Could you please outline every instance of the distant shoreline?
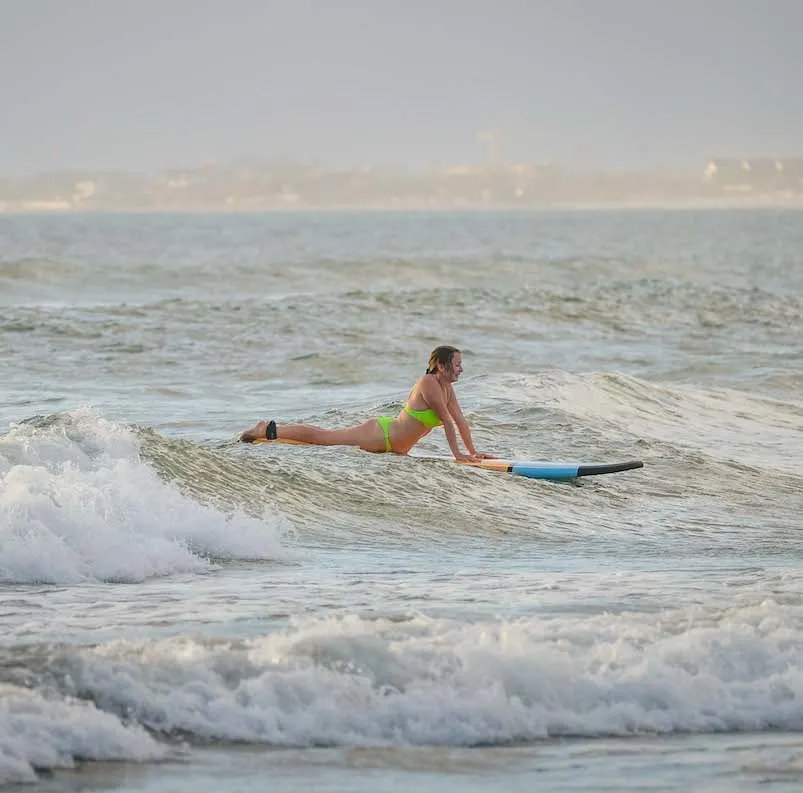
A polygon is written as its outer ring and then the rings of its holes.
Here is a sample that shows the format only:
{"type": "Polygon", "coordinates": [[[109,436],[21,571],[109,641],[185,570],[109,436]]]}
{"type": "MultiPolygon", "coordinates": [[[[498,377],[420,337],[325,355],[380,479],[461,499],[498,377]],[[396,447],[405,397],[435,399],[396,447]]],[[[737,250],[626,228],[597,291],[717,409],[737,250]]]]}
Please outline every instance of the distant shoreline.
{"type": "Polygon", "coordinates": [[[707,211],[768,209],[779,210],[803,210],[803,196],[794,200],[749,200],[699,199],[671,201],[579,201],[536,204],[463,204],[430,206],[421,204],[399,205],[372,205],[368,204],[268,206],[262,207],[200,206],[108,208],[57,207],[32,207],[0,206],[0,216],[133,215],[284,215],[325,214],[391,214],[395,213],[436,214],[477,214],[510,213],[532,214],[555,212],[587,212],[659,210],[664,211],[707,211]]]}
{"type": "Polygon", "coordinates": [[[0,179],[0,214],[127,213],[213,213],[218,214],[392,212],[508,212],[672,210],[720,210],[736,208],[803,208],[803,158],[761,159],[749,160],[711,160],[696,172],[653,169],[591,171],[553,164],[518,163],[489,165],[453,164],[417,171],[367,167],[334,170],[312,164],[281,162],[232,165],[210,164],[146,174],[80,169],[47,173],[21,180],[0,179]]]}

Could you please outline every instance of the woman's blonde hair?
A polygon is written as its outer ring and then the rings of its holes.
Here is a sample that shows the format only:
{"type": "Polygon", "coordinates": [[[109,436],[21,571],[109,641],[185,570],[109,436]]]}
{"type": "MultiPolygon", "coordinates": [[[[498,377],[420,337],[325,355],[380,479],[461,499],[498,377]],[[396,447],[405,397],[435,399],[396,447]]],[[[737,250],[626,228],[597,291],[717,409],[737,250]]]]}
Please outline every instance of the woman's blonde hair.
{"type": "Polygon", "coordinates": [[[430,355],[426,374],[433,374],[437,373],[439,365],[449,366],[452,362],[453,358],[456,353],[460,353],[460,350],[452,346],[447,345],[443,345],[435,348],[430,355]]]}

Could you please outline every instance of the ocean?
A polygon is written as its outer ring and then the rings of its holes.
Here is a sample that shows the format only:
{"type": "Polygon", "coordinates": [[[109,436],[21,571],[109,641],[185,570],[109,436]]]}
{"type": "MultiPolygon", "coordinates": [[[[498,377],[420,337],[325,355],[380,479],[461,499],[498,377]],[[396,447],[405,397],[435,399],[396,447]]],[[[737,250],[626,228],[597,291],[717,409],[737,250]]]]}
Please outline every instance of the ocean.
{"type": "MultiPolygon", "coordinates": [[[[389,791],[797,791],[803,779],[803,213],[769,208],[532,212],[0,215],[0,787],[4,790],[231,793],[248,790],[389,791]],[[460,347],[465,371],[455,388],[479,450],[505,457],[588,463],[642,459],[643,469],[562,484],[354,449],[237,444],[237,435],[260,418],[338,427],[397,412],[438,344],[460,347]]],[[[448,455],[442,430],[436,429],[415,451],[448,455]]]]}

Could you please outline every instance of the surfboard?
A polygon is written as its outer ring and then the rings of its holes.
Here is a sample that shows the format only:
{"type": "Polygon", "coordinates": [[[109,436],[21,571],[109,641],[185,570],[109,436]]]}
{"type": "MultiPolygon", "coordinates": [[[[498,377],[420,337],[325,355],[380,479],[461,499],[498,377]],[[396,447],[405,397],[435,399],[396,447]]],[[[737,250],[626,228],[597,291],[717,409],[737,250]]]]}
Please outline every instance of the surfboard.
{"type": "Polygon", "coordinates": [[[449,456],[426,456],[410,455],[411,459],[447,462],[517,475],[534,479],[563,480],[622,472],[642,468],[644,463],[638,460],[610,463],[597,463],[581,464],[547,461],[489,459],[476,462],[460,462],[449,456]]]}
{"type": "MultiPolygon", "coordinates": [[[[489,459],[476,462],[456,461],[452,456],[424,455],[409,454],[405,457],[418,461],[446,462],[516,475],[534,479],[567,480],[583,477],[617,473],[642,468],[644,463],[638,460],[610,463],[593,463],[581,464],[546,461],[489,459]]],[[[253,443],[258,444],[267,443],[271,444],[308,445],[298,441],[257,439],[253,443]]]]}

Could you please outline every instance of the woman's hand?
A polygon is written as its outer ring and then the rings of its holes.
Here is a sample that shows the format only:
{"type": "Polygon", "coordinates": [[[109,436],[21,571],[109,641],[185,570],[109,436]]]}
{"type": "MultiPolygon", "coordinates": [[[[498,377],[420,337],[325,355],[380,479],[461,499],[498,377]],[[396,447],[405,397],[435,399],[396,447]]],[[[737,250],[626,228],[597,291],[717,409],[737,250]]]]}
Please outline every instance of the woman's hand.
{"type": "Polygon", "coordinates": [[[476,463],[485,460],[498,459],[496,456],[484,453],[476,452],[468,454],[455,455],[455,460],[458,462],[471,462],[476,463]]]}

